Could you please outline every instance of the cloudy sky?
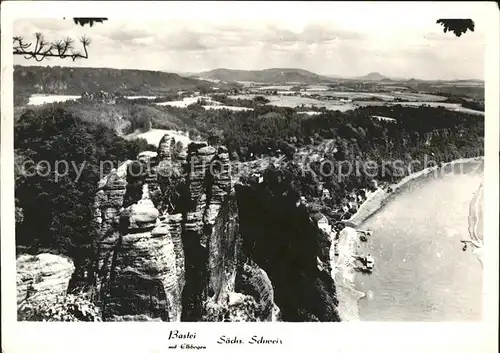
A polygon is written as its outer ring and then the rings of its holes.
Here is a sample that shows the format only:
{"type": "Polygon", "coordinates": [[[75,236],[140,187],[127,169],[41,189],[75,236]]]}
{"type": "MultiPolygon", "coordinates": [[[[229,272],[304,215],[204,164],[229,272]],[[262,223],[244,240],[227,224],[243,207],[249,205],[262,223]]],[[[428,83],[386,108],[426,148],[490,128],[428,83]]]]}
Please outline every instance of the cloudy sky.
{"type": "MultiPolygon", "coordinates": [[[[78,66],[146,69],[174,72],[196,72],[219,68],[244,69],[261,69],[278,67],[301,68],[320,74],[346,76],[364,75],[370,72],[378,72],[391,77],[432,79],[483,78],[484,62],[485,28],[476,20],[476,32],[468,32],[458,39],[453,33],[443,33],[442,27],[436,23],[438,14],[423,8],[376,6],[372,4],[365,4],[355,9],[346,9],[338,7],[332,16],[314,16],[314,12],[322,14],[321,4],[306,4],[302,17],[298,8],[295,15],[281,3],[282,12],[273,12],[276,16],[251,17],[231,16],[228,7],[226,15],[211,19],[210,16],[136,19],[130,21],[123,16],[111,17],[105,23],[83,28],[74,24],[70,18],[40,19],[21,19],[14,22],[13,35],[34,38],[34,32],[42,32],[47,40],[54,40],[66,37],[78,38],[84,34],[92,39],[89,59],[75,61],[56,59],[42,62],[43,65],[78,66]],[[361,10],[365,15],[359,16],[361,10]]],[[[14,64],[33,65],[34,61],[15,56],[14,64]]]]}

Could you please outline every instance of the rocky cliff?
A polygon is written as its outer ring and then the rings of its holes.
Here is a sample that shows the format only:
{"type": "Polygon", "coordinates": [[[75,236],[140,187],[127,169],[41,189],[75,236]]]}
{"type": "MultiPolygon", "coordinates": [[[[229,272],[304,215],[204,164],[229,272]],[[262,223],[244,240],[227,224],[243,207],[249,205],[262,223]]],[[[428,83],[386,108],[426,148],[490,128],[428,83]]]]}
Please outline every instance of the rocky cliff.
{"type": "Polygon", "coordinates": [[[240,219],[240,233],[243,239],[244,252],[267,273],[274,289],[274,301],[280,309],[283,321],[339,321],[334,283],[330,273],[329,262],[329,250],[331,243],[328,236],[312,221],[306,207],[297,201],[298,196],[286,191],[275,192],[280,188],[271,188],[265,179],[261,184],[251,186],[238,184],[236,189],[240,219]]]}
{"type": "Polygon", "coordinates": [[[70,280],[75,269],[73,262],[68,258],[57,255],[43,253],[36,255],[22,255],[18,257],[16,262],[17,284],[17,303],[19,304],[28,299],[34,303],[43,303],[48,305],[55,302],[59,296],[66,294],[70,280]]]}
{"type": "Polygon", "coordinates": [[[335,290],[329,267],[329,246],[323,242],[328,238],[311,219],[306,209],[298,204],[293,196],[280,195],[272,185],[266,182],[254,184],[243,181],[234,185],[228,153],[224,146],[210,146],[205,143],[192,143],[182,151],[175,150],[175,139],[167,134],[161,141],[156,152],[141,153],[135,161],[127,161],[100,181],[94,204],[96,262],[95,283],[104,320],[225,321],[337,321],[335,290]]]}

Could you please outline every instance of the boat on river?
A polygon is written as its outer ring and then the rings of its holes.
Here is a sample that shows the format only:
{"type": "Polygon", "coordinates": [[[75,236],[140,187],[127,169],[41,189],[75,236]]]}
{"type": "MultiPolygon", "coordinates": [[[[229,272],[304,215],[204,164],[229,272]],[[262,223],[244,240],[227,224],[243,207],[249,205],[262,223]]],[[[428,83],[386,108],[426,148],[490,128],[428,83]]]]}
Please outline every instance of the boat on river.
{"type": "Polygon", "coordinates": [[[362,242],[366,242],[368,238],[367,237],[372,235],[372,231],[370,230],[363,230],[357,229],[358,233],[360,233],[360,237],[359,237],[362,242]]]}
{"type": "Polygon", "coordinates": [[[354,267],[357,271],[367,273],[371,273],[373,270],[375,262],[373,257],[370,255],[366,255],[368,256],[355,256],[356,260],[358,260],[358,264],[354,267]]]}

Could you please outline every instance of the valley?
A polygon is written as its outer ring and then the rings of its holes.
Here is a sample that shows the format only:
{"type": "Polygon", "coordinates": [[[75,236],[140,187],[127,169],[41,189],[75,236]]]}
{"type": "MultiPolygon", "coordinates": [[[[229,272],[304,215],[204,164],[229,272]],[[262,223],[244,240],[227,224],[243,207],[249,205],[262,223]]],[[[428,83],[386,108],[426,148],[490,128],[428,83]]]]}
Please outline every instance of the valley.
{"type": "MultiPolygon", "coordinates": [[[[203,90],[177,88],[166,91],[169,95],[143,95],[147,90],[140,91],[138,95],[122,97],[126,99],[146,104],[184,108],[201,100],[205,109],[252,110],[252,106],[247,103],[243,106],[238,105],[224,105],[219,101],[213,100],[213,96],[224,96],[233,100],[252,101],[258,96],[268,100],[267,105],[294,108],[311,108],[315,111],[331,110],[348,111],[360,107],[397,105],[418,107],[423,105],[480,115],[484,115],[484,96],[480,92],[485,88],[476,81],[438,82],[407,80],[393,81],[386,78],[378,80],[372,75],[370,80],[336,80],[331,78],[329,83],[323,83],[319,76],[311,73],[307,78],[297,82],[283,82],[279,85],[273,84],[274,76],[265,75],[265,70],[260,77],[264,82],[253,81],[209,79],[210,81],[199,81],[203,90]]],[[[35,105],[72,100],[78,100],[78,96],[33,93],[29,98],[28,105],[35,105]]],[[[207,76],[211,77],[240,78],[242,72],[221,74],[217,71],[207,76]]],[[[196,82],[199,77],[195,76],[188,78],[196,82]]]]}
{"type": "Polygon", "coordinates": [[[439,165],[484,154],[484,92],[475,84],[406,80],[394,81],[378,73],[355,79],[334,78],[294,69],[275,69],[246,72],[217,71],[200,78],[158,72],[97,69],[46,69],[41,73],[29,67],[17,68],[15,87],[15,160],[54,163],[63,157],[83,166],[77,179],[72,171],[62,179],[57,172],[45,178],[31,178],[16,168],[16,237],[18,256],[19,320],[36,320],[49,317],[48,308],[58,298],[70,298],[92,309],[78,319],[72,314],[69,321],[260,321],[349,321],[358,318],[357,300],[364,294],[353,287],[356,281],[351,269],[359,243],[356,221],[383,205],[395,184],[425,170],[426,165],[413,165],[430,157],[439,165]],[[375,162],[376,171],[365,167],[375,162]],[[43,85],[34,78],[43,75],[43,85]]]}

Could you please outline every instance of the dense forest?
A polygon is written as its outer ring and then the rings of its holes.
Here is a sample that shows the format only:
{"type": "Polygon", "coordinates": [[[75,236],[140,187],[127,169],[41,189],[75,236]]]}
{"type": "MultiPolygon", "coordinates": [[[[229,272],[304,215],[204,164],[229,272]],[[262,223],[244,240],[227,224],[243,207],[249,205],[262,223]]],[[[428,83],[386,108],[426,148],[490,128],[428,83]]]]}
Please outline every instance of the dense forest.
{"type": "MultiPolygon", "coordinates": [[[[127,141],[117,136],[114,131],[101,124],[87,122],[65,110],[57,108],[49,108],[38,111],[27,110],[16,123],[14,132],[15,164],[16,230],[16,238],[18,249],[26,253],[52,252],[70,255],[78,265],[89,260],[92,244],[91,207],[99,178],[101,161],[122,161],[135,158],[140,151],[157,148],[149,145],[144,140],[127,141]],[[64,175],[64,166],[60,164],[56,170],[58,160],[69,162],[68,174],[64,175]]],[[[112,166],[105,164],[103,172],[108,172],[112,166]]]]}
{"type": "MultiPolygon", "coordinates": [[[[399,154],[398,148],[407,153],[424,152],[424,142],[430,133],[440,134],[440,144],[455,143],[460,146],[475,145],[478,138],[482,137],[484,126],[483,118],[472,115],[454,112],[441,108],[422,107],[414,108],[400,106],[384,107],[366,107],[347,112],[333,111],[325,111],[319,115],[309,117],[299,114],[292,108],[256,105],[254,111],[204,110],[201,106],[193,105],[185,109],[170,107],[160,108],[189,123],[205,137],[215,130],[223,131],[223,142],[231,152],[237,152],[241,160],[247,160],[253,154],[253,158],[265,154],[272,153],[278,149],[277,141],[283,140],[299,148],[308,145],[320,142],[325,139],[342,139],[350,148],[357,149],[365,156],[388,157],[399,154]],[[389,117],[397,120],[397,124],[371,119],[373,115],[389,117]],[[465,131],[469,133],[460,135],[465,131]]],[[[438,147],[428,146],[432,149],[438,147]]]]}
{"type": "MultiPolygon", "coordinates": [[[[367,161],[377,162],[401,160],[403,165],[411,160],[422,160],[427,154],[438,162],[464,157],[482,155],[484,151],[484,118],[439,108],[422,107],[412,108],[399,106],[360,108],[350,112],[330,111],[310,117],[298,114],[294,109],[255,104],[255,111],[204,110],[199,103],[185,108],[132,105],[122,106],[124,116],[140,127],[142,118],[148,120],[153,128],[181,128],[193,134],[199,134],[214,144],[226,144],[234,164],[268,156],[285,156],[286,167],[270,167],[266,178],[285,180],[279,187],[287,189],[293,195],[304,195],[333,220],[339,220],[338,209],[351,191],[368,187],[374,176],[352,173],[340,179],[335,177],[339,173],[321,173],[319,161],[310,162],[311,170],[304,174],[298,156],[319,153],[323,159],[353,163],[367,161]],[[321,194],[319,185],[331,191],[332,197],[320,202],[321,194]],[[372,119],[373,115],[395,118],[395,123],[372,119]]],[[[135,158],[140,151],[158,149],[143,140],[128,141],[116,135],[111,118],[115,112],[104,114],[99,104],[92,109],[84,105],[64,103],[23,112],[15,124],[16,188],[16,239],[20,251],[37,253],[43,251],[61,253],[71,256],[79,268],[91,261],[93,232],[91,218],[91,208],[99,176],[99,162],[104,160],[121,161],[135,158]],[[19,169],[23,161],[29,160],[31,168],[39,161],[48,161],[48,165],[40,166],[38,175],[28,176],[19,169]],[[67,176],[60,176],[54,168],[56,161],[74,161],[76,169],[70,166],[67,176]]],[[[390,169],[379,172],[374,179],[381,181],[395,181],[404,176],[390,169]]]]}
{"type": "Polygon", "coordinates": [[[485,104],[484,100],[485,99],[476,101],[476,100],[470,98],[466,98],[452,94],[448,93],[441,93],[441,95],[447,97],[446,103],[456,103],[461,104],[462,107],[474,110],[481,111],[485,112],[485,104]]]}
{"type": "MultiPolygon", "coordinates": [[[[35,93],[71,95],[79,95],[87,91],[102,91],[123,95],[149,95],[164,94],[180,90],[190,90],[207,91],[216,84],[210,82],[181,76],[176,74],[158,71],[111,69],[107,68],[85,68],[50,66],[45,67],[39,66],[23,66],[15,65],[14,70],[14,89],[15,105],[25,104],[30,96],[35,93]]],[[[220,87],[234,87],[231,85],[216,85],[220,87]]]]}

